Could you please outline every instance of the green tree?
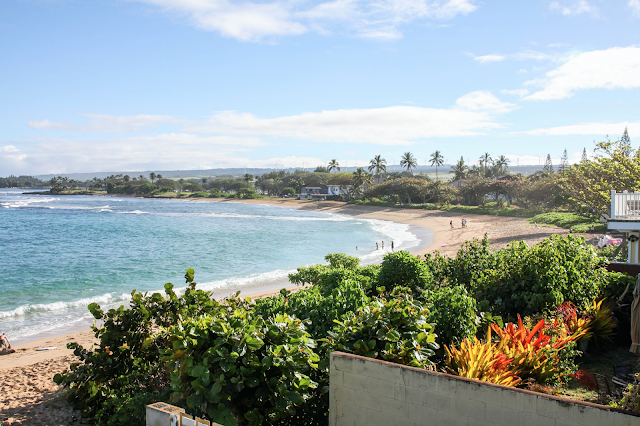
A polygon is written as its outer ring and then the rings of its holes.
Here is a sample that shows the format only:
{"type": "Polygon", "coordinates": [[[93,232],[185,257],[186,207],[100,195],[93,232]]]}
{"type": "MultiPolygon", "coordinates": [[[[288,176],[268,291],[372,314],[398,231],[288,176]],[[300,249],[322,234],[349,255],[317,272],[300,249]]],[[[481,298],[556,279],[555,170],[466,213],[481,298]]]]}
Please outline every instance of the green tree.
{"type": "Polygon", "coordinates": [[[154,182],[155,181],[157,177],[155,173],[153,172],[151,172],[149,176],[150,179],[153,184],[154,182]]]}
{"type": "Polygon", "coordinates": [[[380,156],[382,155],[376,155],[371,161],[370,159],[370,164],[368,168],[369,172],[376,171],[376,176],[379,176],[381,171],[386,172],[387,171],[386,166],[387,163],[385,159],[380,156]]]}
{"type": "Polygon", "coordinates": [[[128,175],[124,175],[123,178],[124,182],[126,183],[130,181],[130,176],[128,175]]]}
{"type": "Polygon", "coordinates": [[[340,169],[338,161],[336,159],[332,159],[328,164],[327,170],[330,172],[334,170],[337,170],[338,172],[342,169],[340,169]]]}
{"type": "Polygon", "coordinates": [[[543,169],[543,171],[550,173],[554,173],[552,161],[549,153],[546,160],[543,169]]]}
{"type": "Polygon", "coordinates": [[[458,187],[460,187],[460,184],[461,180],[465,179],[467,175],[468,170],[468,166],[466,165],[462,156],[461,156],[459,161],[454,165],[452,166],[450,172],[448,173],[453,173],[454,175],[454,181],[458,181],[458,187]]]}
{"type": "Polygon", "coordinates": [[[248,174],[248,173],[244,175],[244,180],[247,182],[253,181],[254,177],[252,174],[248,174]]]}
{"type": "Polygon", "coordinates": [[[430,163],[433,167],[435,164],[436,170],[436,181],[438,178],[438,167],[441,166],[444,162],[444,158],[439,150],[436,150],[435,152],[431,154],[430,159],[430,163]]]}
{"type": "Polygon", "coordinates": [[[480,163],[483,167],[485,174],[489,165],[493,163],[493,159],[492,158],[488,152],[486,152],[479,158],[480,163]]]}
{"type": "Polygon", "coordinates": [[[402,157],[400,163],[401,167],[402,167],[406,168],[408,172],[411,172],[413,168],[417,168],[417,161],[416,159],[411,152],[405,152],[402,157]]]}
{"type": "Polygon", "coordinates": [[[363,188],[365,184],[371,184],[373,180],[373,176],[365,171],[361,166],[353,173],[354,193],[354,197],[359,197],[362,193],[363,188]]]}
{"type": "Polygon", "coordinates": [[[582,161],[569,169],[560,182],[564,189],[568,192],[571,199],[579,204],[586,205],[598,214],[605,218],[610,214],[611,190],[635,192],[640,189],[640,152],[632,149],[628,153],[628,146],[620,141],[614,141],[607,140],[597,144],[593,157],[582,161]]]}
{"type": "Polygon", "coordinates": [[[500,155],[500,157],[496,160],[495,161],[494,165],[496,173],[496,175],[501,175],[506,173],[507,172],[510,161],[506,156],[502,155],[500,155]]]}

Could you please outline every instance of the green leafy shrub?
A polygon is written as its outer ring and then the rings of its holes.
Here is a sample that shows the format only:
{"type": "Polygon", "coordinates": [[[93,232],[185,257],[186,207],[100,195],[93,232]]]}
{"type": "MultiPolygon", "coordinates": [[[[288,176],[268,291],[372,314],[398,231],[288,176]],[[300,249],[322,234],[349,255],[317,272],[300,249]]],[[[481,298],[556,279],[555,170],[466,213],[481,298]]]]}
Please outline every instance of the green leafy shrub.
{"type": "Polygon", "coordinates": [[[68,343],[67,348],[73,349],[80,362],[71,364],[71,370],[55,376],[53,381],[69,389],[67,400],[75,409],[80,410],[94,424],[107,425],[111,418],[123,412],[138,412],[130,415],[144,418],[144,408],[134,396],[141,394],[162,398],[169,386],[169,379],[166,375],[160,352],[166,344],[166,337],[155,328],[174,324],[184,318],[216,313],[221,309],[219,304],[211,299],[210,293],[195,289],[193,269],[189,269],[185,277],[189,285],[183,296],[177,296],[171,283],[165,285],[166,298],[158,293],[148,295],[133,291],[130,308],[121,307],[104,312],[95,302],[88,306],[95,319],[104,322],[101,326],[94,325],[92,329],[99,342],[96,347],[84,348],[76,343],[68,343]],[[116,401],[134,405],[122,407],[116,401]]]}
{"type": "Polygon", "coordinates": [[[378,276],[378,285],[390,289],[401,286],[410,288],[414,295],[422,294],[424,290],[431,289],[434,285],[433,278],[428,266],[420,259],[405,251],[399,251],[385,255],[378,276]]]}
{"type": "Polygon", "coordinates": [[[389,300],[382,298],[376,298],[371,304],[359,309],[356,314],[343,321],[337,321],[337,326],[329,333],[325,343],[332,349],[401,364],[424,368],[433,364],[431,359],[439,347],[437,343],[433,325],[428,323],[426,318],[427,312],[422,306],[415,302],[411,295],[394,293],[389,300]]]}
{"type": "Polygon", "coordinates": [[[425,258],[428,270],[434,271],[435,279],[442,285],[460,285],[466,287],[479,304],[479,310],[499,315],[528,315],[545,312],[566,301],[572,302],[581,309],[585,309],[602,290],[610,283],[609,274],[601,265],[601,259],[593,247],[585,245],[584,238],[570,235],[566,236],[554,235],[531,247],[524,242],[514,242],[502,249],[495,252],[490,252],[488,239],[466,243],[454,259],[447,259],[436,254],[425,258]]]}
{"type": "Polygon", "coordinates": [[[223,311],[223,315],[209,316],[186,320],[182,325],[172,327],[169,331],[172,349],[165,352],[171,374],[174,401],[186,402],[187,407],[194,413],[205,416],[218,423],[229,426],[238,424],[256,426],[265,423],[273,423],[296,414],[296,409],[312,396],[311,392],[318,385],[309,378],[309,371],[317,366],[319,358],[314,351],[316,344],[306,331],[302,321],[286,315],[264,319],[251,311],[238,306],[232,311],[223,311]]]}
{"type": "Polygon", "coordinates": [[[311,336],[315,339],[323,338],[334,325],[334,320],[342,319],[344,315],[351,313],[368,304],[370,299],[358,282],[347,280],[340,283],[327,294],[323,293],[318,287],[307,288],[294,293],[282,289],[279,295],[267,298],[260,299],[256,301],[255,311],[262,317],[266,317],[284,314],[288,314],[304,320],[308,320],[306,327],[311,336]]]}
{"type": "Polygon", "coordinates": [[[209,198],[219,198],[223,196],[219,189],[215,188],[210,189],[210,193],[208,195],[209,198]]]}
{"type": "Polygon", "coordinates": [[[282,195],[294,195],[295,193],[295,189],[291,187],[287,187],[282,190],[282,195]]]}
{"type": "Polygon", "coordinates": [[[470,296],[465,288],[460,286],[446,287],[429,292],[424,296],[426,300],[426,308],[428,309],[427,322],[437,324],[438,330],[438,342],[440,346],[447,345],[458,344],[465,338],[474,336],[476,333],[476,302],[474,298],[470,296]]]}

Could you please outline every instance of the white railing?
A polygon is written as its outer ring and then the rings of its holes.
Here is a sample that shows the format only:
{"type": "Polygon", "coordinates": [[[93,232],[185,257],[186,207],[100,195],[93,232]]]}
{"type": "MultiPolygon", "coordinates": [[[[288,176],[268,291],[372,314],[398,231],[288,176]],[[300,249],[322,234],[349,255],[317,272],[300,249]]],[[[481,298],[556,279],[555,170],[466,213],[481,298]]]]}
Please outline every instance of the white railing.
{"type": "Polygon", "coordinates": [[[640,220],[640,193],[636,192],[632,193],[625,191],[622,193],[617,193],[614,189],[611,192],[611,220],[640,220]]]}

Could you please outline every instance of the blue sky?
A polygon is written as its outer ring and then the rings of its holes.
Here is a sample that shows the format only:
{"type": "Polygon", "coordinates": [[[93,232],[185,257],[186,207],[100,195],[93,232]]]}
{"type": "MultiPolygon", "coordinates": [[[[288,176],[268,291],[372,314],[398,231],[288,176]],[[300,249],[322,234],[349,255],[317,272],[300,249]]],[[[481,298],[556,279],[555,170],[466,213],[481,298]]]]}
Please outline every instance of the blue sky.
{"type": "Polygon", "coordinates": [[[474,163],[483,152],[510,157],[512,164],[536,164],[549,153],[556,163],[565,148],[574,160],[608,134],[617,140],[627,125],[633,145],[640,145],[640,0],[477,1],[473,0],[331,0],[327,1],[143,0],[6,0],[0,3],[0,130],[0,175],[243,167],[315,167],[335,158],[343,165],[365,165],[377,153],[396,165],[403,152],[412,151],[422,165],[432,152],[440,149],[449,163],[461,157],[474,163]]]}

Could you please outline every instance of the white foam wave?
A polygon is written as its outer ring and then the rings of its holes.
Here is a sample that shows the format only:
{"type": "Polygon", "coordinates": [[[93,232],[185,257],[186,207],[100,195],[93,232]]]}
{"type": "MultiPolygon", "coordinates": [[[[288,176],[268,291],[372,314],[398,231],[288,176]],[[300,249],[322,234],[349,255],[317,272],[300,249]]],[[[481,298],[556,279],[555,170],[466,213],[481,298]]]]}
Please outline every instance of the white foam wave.
{"type": "Polygon", "coordinates": [[[0,311],[0,318],[7,318],[25,316],[30,314],[39,313],[60,311],[78,308],[86,308],[90,303],[106,304],[120,302],[130,299],[130,294],[122,294],[118,295],[114,293],[107,293],[105,294],[88,298],[84,298],[72,301],[66,302],[61,301],[44,304],[26,304],[9,311],[0,311]]]}
{"type": "Polygon", "coordinates": [[[146,212],[138,210],[134,210],[134,211],[123,212],[119,212],[117,213],[124,214],[151,214],[148,212],[146,212]]]}

